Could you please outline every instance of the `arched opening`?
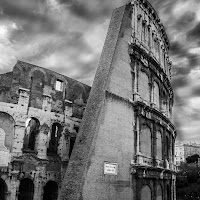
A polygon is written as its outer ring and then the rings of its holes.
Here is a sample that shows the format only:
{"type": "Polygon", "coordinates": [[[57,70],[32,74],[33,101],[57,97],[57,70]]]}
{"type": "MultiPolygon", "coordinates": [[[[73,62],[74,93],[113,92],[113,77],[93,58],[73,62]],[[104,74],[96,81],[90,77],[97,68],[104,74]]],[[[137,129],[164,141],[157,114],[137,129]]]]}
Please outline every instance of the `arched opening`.
{"type": "Polygon", "coordinates": [[[153,94],[153,102],[154,102],[156,107],[159,109],[160,109],[160,102],[159,87],[158,85],[155,81],[154,83],[153,94]]]}
{"type": "Polygon", "coordinates": [[[168,100],[167,95],[164,91],[162,97],[162,102],[161,106],[163,114],[168,115],[168,100]]]}
{"type": "Polygon", "coordinates": [[[1,144],[2,144],[7,148],[5,149],[11,150],[12,148],[13,143],[14,139],[14,128],[15,122],[12,116],[4,112],[0,112],[0,123],[1,135],[0,140],[1,140],[1,144]],[[4,139],[4,141],[2,141],[3,137],[4,139]]]}
{"type": "Polygon", "coordinates": [[[56,182],[54,181],[49,181],[44,187],[43,200],[57,200],[58,194],[58,186],[56,182]]]}
{"type": "Polygon", "coordinates": [[[139,77],[138,84],[138,88],[141,99],[148,102],[150,101],[150,96],[149,83],[149,79],[146,73],[142,72],[140,72],[139,77]]]}
{"type": "Polygon", "coordinates": [[[62,126],[58,123],[53,123],[52,125],[50,134],[49,139],[49,145],[47,151],[48,154],[57,154],[58,149],[59,141],[61,134],[62,130],[62,126]]]}
{"type": "Polygon", "coordinates": [[[39,131],[40,124],[38,119],[34,118],[28,118],[26,122],[26,126],[24,138],[23,150],[33,150],[31,151],[35,150],[35,145],[36,137],[39,131]]]}
{"type": "Polygon", "coordinates": [[[156,200],[163,200],[163,194],[162,189],[160,185],[158,185],[157,188],[157,193],[156,200]]]}
{"type": "Polygon", "coordinates": [[[20,181],[19,190],[18,200],[33,200],[34,192],[34,185],[32,180],[28,178],[24,178],[26,179],[23,179],[20,181]]]}
{"type": "Polygon", "coordinates": [[[143,187],[141,191],[141,200],[151,200],[151,188],[147,185],[143,187]]]}
{"type": "Polygon", "coordinates": [[[167,187],[167,200],[171,200],[171,196],[169,195],[171,195],[170,190],[170,188],[168,184],[167,187]]]}
{"type": "Polygon", "coordinates": [[[141,129],[140,136],[140,152],[145,156],[151,157],[152,156],[151,151],[151,131],[149,127],[144,125],[143,125],[141,129]]]}
{"type": "Polygon", "coordinates": [[[166,158],[169,162],[170,150],[170,143],[169,138],[167,135],[166,137],[165,141],[166,139],[165,144],[166,154],[166,158]]]}
{"type": "Polygon", "coordinates": [[[156,150],[157,154],[157,158],[161,160],[162,160],[162,138],[161,133],[159,130],[156,134],[156,144],[157,152],[156,150]]]}
{"type": "Polygon", "coordinates": [[[4,180],[0,178],[0,200],[6,200],[7,188],[7,186],[4,180]]]}

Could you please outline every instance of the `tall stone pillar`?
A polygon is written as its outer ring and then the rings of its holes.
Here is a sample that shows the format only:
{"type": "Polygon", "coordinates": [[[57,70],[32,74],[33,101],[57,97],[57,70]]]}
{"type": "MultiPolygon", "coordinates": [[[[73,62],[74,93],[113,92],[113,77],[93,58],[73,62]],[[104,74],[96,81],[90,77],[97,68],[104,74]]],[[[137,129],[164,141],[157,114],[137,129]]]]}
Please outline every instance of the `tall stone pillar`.
{"type": "Polygon", "coordinates": [[[14,156],[18,156],[22,155],[22,151],[24,139],[25,128],[25,124],[24,122],[24,126],[23,126],[19,124],[20,125],[15,125],[15,133],[14,138],[13,149],[12,147],[13,151],[12,153],[14,156]]]}
{"type": "Polygon", "coordinates": [[[79,131],[64,180],[62,183],[62,187],[60,199],[64,200],[75,200],[82,199],[86,200],[99,199],[132,199],[133,194],[130,185],[130,165],[134,150],[134,134],[132,125],[134,121],[134,112],[128,109],[129,103],[122,100],[124,98],[129,99],[133,99],[132,86],[132,78],[130,62],[130,58],[128,52],[128,47],[131,40],[132,31],[131,10],[132,10],[131,3],[115,10],[113,14],[103,50],[90,95],[82,121],[82,125],[79,131]],[[119,143],[127,143],[126,151],[122,150],[125,148],[119,143]],[[126,123],[123,119],[127,116],[126,123]],[[109,167],[112,171],[109,175],[109,167]]]}
{"type": "Polygon", "coordinates": [[[45,167],[41,166],[43,167],[38,167],[37,171],[35,175],[34,182],[34,193],[33,200],[39,200],[43,199],[43,187],[44,189],[43,180],[44,179],[43,172],[45,171],[45,167]]]}
{"type": "Polygon", "coordinates": [[[18,195],[19,185],[20,181],[17,179],[18,175],[18,173],[14,174],[13,172],[12,175],[10,183],[10,192],[11,192],[9,196],[8,195],[7,200],[18,200],[18,195]]]}

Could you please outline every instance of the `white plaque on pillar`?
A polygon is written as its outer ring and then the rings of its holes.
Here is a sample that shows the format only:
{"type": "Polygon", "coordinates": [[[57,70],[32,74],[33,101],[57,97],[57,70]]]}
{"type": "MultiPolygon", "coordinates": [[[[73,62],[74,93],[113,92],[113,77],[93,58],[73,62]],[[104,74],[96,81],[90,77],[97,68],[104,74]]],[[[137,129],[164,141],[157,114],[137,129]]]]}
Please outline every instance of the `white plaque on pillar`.
{"type": "Polygon", "coordinates": [[[9,152],[7,148],[6,148],[4,144],[5,140],[5,134],[4,130],[0,128],[0,166],[8,166],[9,152]]]}
{"type": "Polygon", "coordinates": [[[116,163],[114,163],[104,162],[104,174],[115,175],[117,175],[118,168],[118,164],[116,163]]]}

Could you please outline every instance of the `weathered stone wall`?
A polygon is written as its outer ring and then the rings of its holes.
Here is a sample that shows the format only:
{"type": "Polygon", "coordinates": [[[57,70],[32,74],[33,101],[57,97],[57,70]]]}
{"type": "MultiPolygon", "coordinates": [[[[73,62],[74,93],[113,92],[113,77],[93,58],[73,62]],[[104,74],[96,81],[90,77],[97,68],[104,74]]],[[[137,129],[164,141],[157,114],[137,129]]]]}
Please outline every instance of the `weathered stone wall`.
{"type": "Polygon", "coordinates": [[[0,101],[10,103],[17,104],[20,97],[20,88],[28,89],[29,94],[28,94],[30,101],[28,102],[28,106],[40,109],[50,109],[50,111],[58,113],[63,114],[65,109],[65,100],[73,101],[73,116],[80,118],[82,118],[84,109],[86,105],[90,90],[90,87],[72,79],[49,70],[27,63],[20,61],[19,60],[14,67],[12,72],[2,75],[1,74],[0,97],[0,101]],[[56,81],[59,80],[63,83],[63,87],[61,91],[56,90],[56,81]]]}
{"type": "Polygon", "coordinates": [[[29,197],[25,195],[32,195],[34,200],[38,200],[43,199],[44,188],[49,181],[57,185],[57,192],[51,194],[53,189],[49,188],[49,194],[57,196],[60,191],[61,183],[69,161],[69,150],[73,148],[70,144],[70,138],[75,138],[77,134],[90,91],[90,87],[79,82],[49,70],[23,62],[19,61],[14,67],[12,72],[0,75],[0,144],[0,177],[2,182],[5,183],[6,188],[3,192],[3,188],[0,192],[5,194],[0,194],[1,199],[6,196],[6,200],[14,200],[22,195],[25,199],[29,197]],[[56,132],[54,135],[56,143],[52,143],[56,149],[53,154],[48,152],[49,147],[52,136],[52,128],[55,123],[61,127],[59,131],[54,128],[56,132]],[[34,144],[33,149],[30,149],[28,144],[31,139],[31,124],[29,124],[31,119],[37,122],[38,126],[34,133],[34,144]],[[64,84],[60,91],[57,90],[55,85],[57,80],[59,80],[64,84]],[[29,188],[33,186],[33,191],[29,191],[29,188]],[[27,185],[32,182],[32,186],[27,185]],[[5,160],[5,152],[7,160],[5,160]],[[24,189],[24,185],[28,187],[24,189]]]}

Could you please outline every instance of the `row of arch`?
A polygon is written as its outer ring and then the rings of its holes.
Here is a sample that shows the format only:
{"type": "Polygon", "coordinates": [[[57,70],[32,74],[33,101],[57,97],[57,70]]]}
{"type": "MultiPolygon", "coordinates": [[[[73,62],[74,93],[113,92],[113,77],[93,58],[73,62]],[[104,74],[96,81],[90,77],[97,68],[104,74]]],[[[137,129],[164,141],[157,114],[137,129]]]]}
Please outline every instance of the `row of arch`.
{"type": "MultiPolygon", "coordinates": [[[[34,194],[34,184],[32,180],[28,178],[25,178],[20,181],[19,189],[17,193],[18,199],[19,200],[33,200],[34,194]]],[[[48,181],[44,187],[43,190],[43,200],[57,200],[58,196],[58,184],[54,181],[48,181]]],[[[150,186],[148,185],[144,185],[141,190],[141,200],[152,200],[152,191],[150,186]]],[[[0,199],[2,200],[6,200],[7,192],[8,191],[7,186],[4,180],[0,178],[0,199]]],[[[163,200],[164,198],[164,194],[161,185],[158,185],[156,189],[156,200],[163,200]]],[[[168,185],[167,187],[167,192],[166,190],[167,200],[170,200],[170,189],[168,185]]]]}
{"type": "Polygon", "coordinates": [[[174,151],[173,144],[174,143],[173,139],[171,139],[169,134],[165,134],[165,135],[160,131],[162,130],[157,130],[156,133],[155,138],[153,134],[153,133],[148,125],[145,124],[141,126],[141,128],[139,137],[140,150],[141,154],[148,157],[155,157],[160,160],[167,159],[169,162],[170,158],[173,158],[174,151]],[[155,143],[156,145],[156,149],[155,151],[153,150],[154,146],[155,143]],[[153,155],[154,151],[156,155],[153,155]],[[171,145],[169,144],[172,143],[171,145]]]}
{"type": "MultiPolygon", "coordinates": [[[[18,198],[16,199],[21,200],[33,200],[34,196],[34,184],[32,180],[28,178],[25,178],[20,181],[19,189],[16,193],[16,194],[18,198]]],[[[43,189],[43,200],[57,200],[58,196],[58,184],[54,181],[51,180],[47,182],[43,189]]],[[[2,200],[6,200],[6,197],[8,193],[8,188],[6,182],[2,179],[0,177],[0,199],[2,200]]]]}
{"type": "MultiPolygon", "coordinates": [[[[35,150],[35,145],[36,139],[40,129],[40,123],[38,119],[33,117],[28,119],[27,118],[25,131],[24,138],[23,149],[26,150],[35,150]]],[[[47,126],[46,128],[45,126],[46,130],[43,130],[45,134],[48,134],[47,143],[48,150],[47,148],[48,153],[57,154],[59,142],[59,140],[61,136],[62,130],[62,125],[56,122],[57,123],[53,123],[51,127],[51,128],[50,132],[47,126]]]]}
{"type": "MultiPolygon", "coordinates": [[[[63,127],[60,123],[56,122],[54,122],[51,127],[49,131],[47,124],[43,131],[46,135],[47,133],[47,142],[46,140],[47,146],[47,154],[49,155],[53,154],[54,155],[58,154],[58,150],[59,144],[61,137],[63,129],[63,127]]],[[[40,128],[40,124],[39,120],[33,117],[31,118],[29,118],[26,122],[26,127],[24,137],[23,150],[30,150],[34,151],[36,149],[36,145],[35,145],[40,128]]],[[[74,145],[75,139],[75,137],[70,137],[69,156],[70,156],[74,145]]]]}
{"type": "Polygon", "coordinates": [[[166,91],[162,90],[161,89],[157,81],[153,81],[153,84],[150,84],[149,77],[146,72],[140,71],[139,72],[138,81],[138,85],[137,89],[140,95],[140,98],[145,102],[149,103],[151,102],[155,104],[156,108],[163,111],[167,113],[171,113],[171,104],[169,96],[166,91]]]}
{"type": "MultiPolygon", "coordinates": [[[[63,127],[60,123],[56,122],[53,123],[50,128],[45,124],[44,123],[41,127],[39,120],[37,118],[31,117],[33,118],[28,118],[25,123],[25,128],[24,132],[23,145],[22,150],[25,151],[27,150],[34,151],[37,149],[36,141],[42,139],[38,137],[41,130],[44,134],[46,139],[45,143],[46,141],[47,154],[58,154],[58,150],[59,144],[62,138],[61,139],[63,128],[63,127]]],[[[11,151],[13,144],[15,129],[15,122],[12,116],[7,113],[1,112],[0,113],[0,148],[2,149],[6,149],[3,151],[11,151]]],[[[69,155],[70,157],[72,151],[75,140],[75,136],[73,134],[73,137],[70,137],[69,146],[69,155]]],[[[78,127],[74,130],[78,132],[78,127]]]]}
{"type": "MultiPolygon", "coordinates": [[[[149,185],[146,185],[142,187],[141,194],[141,200],[152,200],[153,198],[153,196],[151,188],[149,185]]],[[[156,188],[156,200],[163,200],[165,199],[164,195],[165,197],[165,193],[164,193],[162,188],[161,185],[158,185],[156,188]]],[[[167,186],[167,190],[166,192],[167,200],[170,200],[171,199],[170,194],[171,194],[170,192],[170,188],[168,184],[167,186]]]]}

